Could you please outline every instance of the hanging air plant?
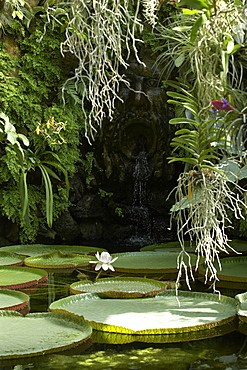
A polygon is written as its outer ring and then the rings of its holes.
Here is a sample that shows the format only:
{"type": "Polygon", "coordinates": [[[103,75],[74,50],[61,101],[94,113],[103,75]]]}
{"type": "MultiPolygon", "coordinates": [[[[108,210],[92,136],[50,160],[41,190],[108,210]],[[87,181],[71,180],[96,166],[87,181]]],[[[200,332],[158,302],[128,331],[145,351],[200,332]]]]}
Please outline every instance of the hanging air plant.
{"type": "MultiPolygon", "coordinates": [[[[184,269],[186,273],[186,279],[189,287],[189,272],[193,280],[192,266],[184,261],[187,254],[184,241],[187,237],[195,246],[195,250],[198,256],[198,264],[200,256],[205,258],[206,269],[205,280],[211,281],[214,289],[217,281],[217,270],[214,263],[216,259],[220,267],[219,254],[233,248],[228,243],[228,239],[225,229],[230,223],[228,216],[228,210],[234,213],[235,218],[243,218],[242,211],[246,206],[239,196],[244,191],[227,177],[220,165],[220,157],[228,145],[226,131],[220,127],[218,120],[215,116],[207,120],[201,120],[199,105],[195,96],[190,93],[190,87],[180,83],[168,82],[180,92],[168,92],[169,97],[177,98],[168,102],[181,105],[192,118],[175,118],[170,120],[170,124],[178,124],[186,127],[178,130],[171,144],[179,152],[179,156],[170,158],[170,162],[181,161],[186,164],[185,172],[181,173],[178,179],[178,184],[175,190],[175,203],[171,211],[171,220],[176,219],[178,236],[182,249],[178,259],[178,283],[184,269]],[[181,155],[181,151],[187,155],[181,155]]],[[[223,103],[229,108],[228,104],[224,99],[223,103]]]]}

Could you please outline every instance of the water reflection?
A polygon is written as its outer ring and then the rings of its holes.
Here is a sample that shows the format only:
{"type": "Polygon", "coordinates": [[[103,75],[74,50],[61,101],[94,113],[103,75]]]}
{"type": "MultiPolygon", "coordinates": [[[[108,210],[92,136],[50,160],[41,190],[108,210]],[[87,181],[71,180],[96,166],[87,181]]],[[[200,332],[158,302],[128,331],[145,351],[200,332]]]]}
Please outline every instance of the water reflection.
{"type": "MultiPolygon", "coordinates": [[[[47,370],[76,370],[80,369],[87,370],[91,369],[96,370],[108,370],[112,369],[133,370],[159,369],[190,370],[218,369],[239,370],[247,369],[247,345],[245,342],[246,336],[236,331],[226,334],[222,331],[217,333],[211,331],[211,335],[218,335],[217,337],[198,340],[190,340],[189,336],[183,342],[175,343],[154,343],[158,340],[158,336],[153,336],[153,343],[139,342],[140,338],[134,336],[132,343],[122,340],[122,344],[112,343],[109,333],[104,333],[104,338],[97,336],[96,330],[92,336],[93,342],[88,348],[78,349],[80,353],[74,354],[57,354],[46,356],[36,362],[30,359],[23,364],[21,361],[14,366],[0,367],[0,370],[22,370],[26,369],[47,370]]],[[[67,274],[55,273],[49,274],[49,286],[31,294],[31,312],[47,311],[51,301],[65,297],[69,295],[69,285],[78,280],[78,271],[73,271],[73,273],[67,274]]],[[[193,290],[202,288],[202,284],[193,287],[193,290]]],[[[232,296],[239,293],[230,291],[232,296]]],[[[206,334],[210,335],[210,331],[206,334]]]]}

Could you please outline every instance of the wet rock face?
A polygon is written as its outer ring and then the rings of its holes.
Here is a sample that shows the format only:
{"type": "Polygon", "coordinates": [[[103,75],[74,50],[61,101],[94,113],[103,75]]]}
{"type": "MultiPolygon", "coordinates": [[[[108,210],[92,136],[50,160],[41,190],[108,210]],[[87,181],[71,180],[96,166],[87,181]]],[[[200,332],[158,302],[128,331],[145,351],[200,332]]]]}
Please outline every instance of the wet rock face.
{"type": "MultiPolygon", "coordinates": [[[[93,178],[89,187],[85,185],[87,181],[84,171],[79,171],[72,182],[71,191],[71,201],[73,205],[70,209],[69,221],[65,226],[63,218],[55,224],[57,239],[66,242],[63,238],[67,235],[76,235],[76,242],[80,243],[84,240],[104,240],[114,244],[123,245],[131,250],[137,250],[144,245],[172,240],[176,237],[169,230],[169,211],[172,201],[167,201],[167,197],[175,185],[178,172],[175,165],[167,164],[171,150],[169,144],[173,135],[169,121],[172,116],[168,108],[166,94],[160,84],[161,72],[155,65],[155,59],[144,53],[140,58],[145,64],[140,63],[133,58],[128,61],[129,67],[121,72],[129,83],[119,86],[119,94],[120,100],[116,103],[114,119],[110,121],[106,119],[93,144],[90,148],[94,155],[93,178]],[[65,232],[64,227],[72,229],[65,232]]],[[[81,146],[84,151],[85,146],[81,146]]]]}
{"type": "Polygon", "coordinates": [[[118,181],[123,182],[128,174],[133,172],[133,165],[135,161],[135,157],[141,152],[147,152],[150,172],[157,177],[162,177],[164,170],[168,176],[169,174],[168,168],[164,168],[164,158],[170,153],[169,142],[170,138],[169,113],[167,106],[165,93],[159,84],[161,75],[159,69],[154,66],[154,60],[144,56],[143,58],[145,65],[138,63],[135,59],[129,60],[129,65],[128,69],[121,71],[128,83],[120,86],[119,96],[122,101],[117,103],[115,116],[112,121],[105,121],[101,132],[101,140],[103,147],[103,155],[105,174],[107,178],[113,177],[118,181]]]}

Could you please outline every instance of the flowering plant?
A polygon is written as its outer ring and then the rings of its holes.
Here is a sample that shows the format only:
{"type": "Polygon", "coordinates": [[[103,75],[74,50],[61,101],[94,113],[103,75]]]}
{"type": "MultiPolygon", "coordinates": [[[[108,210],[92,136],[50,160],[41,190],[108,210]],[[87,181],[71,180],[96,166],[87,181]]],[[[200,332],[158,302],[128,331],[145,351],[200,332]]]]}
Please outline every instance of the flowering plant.
{"type": "Polygon", "coordinates": [[[114,266],[113,268],[112,263],[118,259],[118,257],[116,257],[112,259],[112,256],[107,252],[103,251],[100,255],[98,251],[95,255],[98,261],[88,261],[91,263],[96,263],[95,270],[97,271],[101,269],[101,268],[105,271],[107,271],[109,268],[111,271],[115,271],[114,266]]]}

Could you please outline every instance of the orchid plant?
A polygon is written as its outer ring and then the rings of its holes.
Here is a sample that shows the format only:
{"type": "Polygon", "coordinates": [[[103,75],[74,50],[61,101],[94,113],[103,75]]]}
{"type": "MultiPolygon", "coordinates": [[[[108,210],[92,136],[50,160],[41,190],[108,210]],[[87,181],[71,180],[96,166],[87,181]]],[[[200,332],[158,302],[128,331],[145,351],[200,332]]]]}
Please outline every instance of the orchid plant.
{"type": "Polygon", "coordinates": [[[167,101],[181,107],[185,110],[185,117],[172,118],[169,123],[181,126],[176,132],[171,144],[174,148],[174,156],[169,158],[171,162],[179,161],[185,163],[185,170],[180,174],[175,192],[175,203],[171,210],[171,220],[177,222],[177,233],[182,250],[178,258],[178,271],[177,284],[180,279],[183,271],[185,271],[187,284],[190,288],[189,279],[193,277],[191,266],[186,266],[184,255],[190,256],[185,248],[185,236],[195,245],[195,251],[198,256],[198,265],[201,257],[205,258],[206,270],[206,281],[212,282],[213,289],[216,290],[217,275],[216,260],[221,268],[219,256],[220,252],[228,253],[231,248],[228,243],[228,239],[225,229],[229,226],[230,222],[227,211],[232,211],[236,218],[244,218],[242,213],[247,207],[239,196],[243,191],[238,184],[233,182],[224,172],[224,167],[219,160],[230,145],[226,129],[221,127],[222,121],[222,116],[218,117],[215,113],[219,111],[236,111],[226,99],[219,101],[212,101],[213,112],[208,111],[208,119],[204,119],[206,113],[201,114],[195,91],[192,94],[190,86],[171,81],[167,82],[178,92],[172,91],[166,93],[174,99],[167,101]]]}

